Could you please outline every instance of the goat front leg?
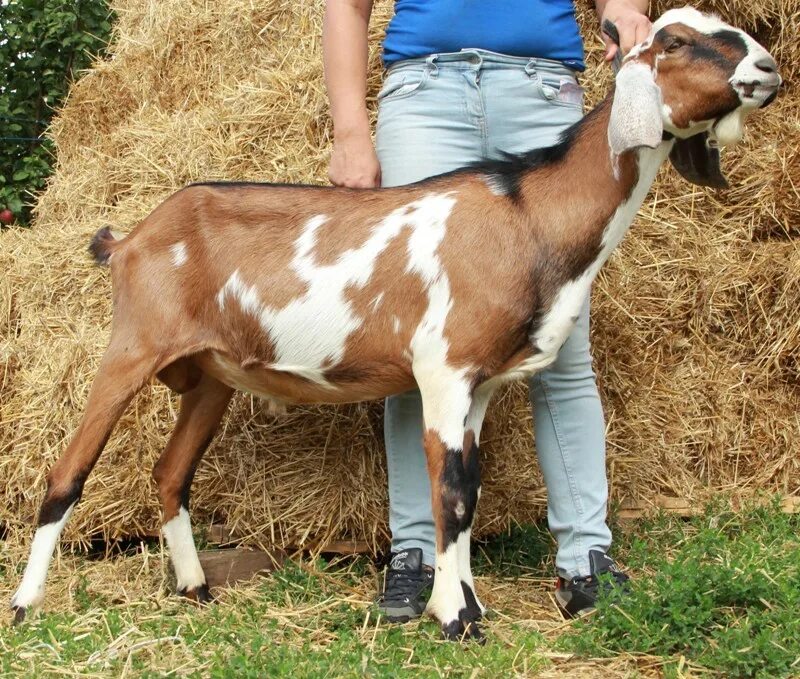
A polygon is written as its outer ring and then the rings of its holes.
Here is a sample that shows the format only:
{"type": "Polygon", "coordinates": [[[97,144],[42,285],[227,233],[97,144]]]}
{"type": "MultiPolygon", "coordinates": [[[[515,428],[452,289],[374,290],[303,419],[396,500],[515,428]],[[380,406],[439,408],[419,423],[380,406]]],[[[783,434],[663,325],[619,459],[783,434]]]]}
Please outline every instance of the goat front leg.
{"type": "Polygon", "coordinates": [[[466,422],[463,449],[464,470],[469,492],[474,498],[475,505],[468,525],[458,538],[457,543],[459,575],[469,616],[474,620],[478,620],[485,614],[486,609],[476,595],[471,568],[470,548],[472,528],[481,492],[480,465],[480,448],[479,443],[481,430],[486,411],[493,392],[492,388],[480,387],[474,392],[466,422]]]}
{"type": "Polygon", "coordinates": [[[153,374],[155,366],[155,358],[129,348],[122,343],[112,344],[105,354],[91,389],[86,409],[81,422],[68,447],[49,472],[46,495],[40,509],[37,526],[22,581],[11,601],[15,624],[23,621],[28,610],[38,606],[43,599],[45,582],[51,559],[61,533],[75,505],[80,498],[85,482],[101,453],[115,425],[132,398],[153,374]]]}
{"type": "Polygon", "coordinates": [[[469,606],[468,597],[475,598],[470,583],[463,583],[461,577],[463,569],[460,563],[464,556],[464,545],[469,549],[469,531],[477,502],[477,487],[474,470],[466,465],[463,447],[465,439],[465,421],[469,412],[471,400],[469,385],[464,379],[445,385],[421,385],[425,426],[424,443],[431,486],[433,515],[436,532],[436,553],[434,586],[426,610],[440,622],[444,636],[451,640],[470,638],[482,641],[483,637],[477,624],[481,611],[477,605],[469,606]]]}
{"type": "Polygon", "coordinates": [[[163,531],[169,550],[176,577],[178,593],[200,603],[206,603],[212,600],[204,573],[198,557],[192,533],[189,512],[189,501],[190,489],[196,468],[215,433],[231,399],[234,390],[204,373],[196,386],[182,395],[180,411],[177,423],[169,442],[153,470],[153,475],[158,485],[163,514],[163,531]]]}

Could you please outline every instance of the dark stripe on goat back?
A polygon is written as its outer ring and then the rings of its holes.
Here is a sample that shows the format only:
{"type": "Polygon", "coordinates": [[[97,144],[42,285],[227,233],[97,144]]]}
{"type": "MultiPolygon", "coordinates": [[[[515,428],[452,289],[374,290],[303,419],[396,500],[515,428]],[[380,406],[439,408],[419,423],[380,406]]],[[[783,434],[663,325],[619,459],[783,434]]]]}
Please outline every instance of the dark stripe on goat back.
{"type": "MultiPolygon", "coordinates": [[[[513,199],[519,196],[519,178],[524,173],[563,160],[584,126],[586,120],[593,116],[605,105],[602,101],[597,107],[583,118],[562,132],[558,142],[552,146],[538,148],[522,153],[508,153],[501,150],[499,158],[483,160],[411,183],[398,187],[379,187],[375,189],[347,189],[356,192],[366,192],[376,190],[395,190],[437,182],[442,179],[462,175],[467,173],[488,175],[496,177],[500,183],[508,187],[508,194],[513,199]]],[[[340,191],[344,188],[325,185],[242,181],[230,181],[218,180],[191,183],[187,188],[204,186],[225,189],[238,189],[289,188],[335,190],[340,191]]]]}
{"type": "Polygon", "coordinates": [[[557,143],[550,146],[537,148],[519,153],[499,152],[499,157],[478,161],[461,168],[430,178],[432,180],[461,175],[468,173],[483,176],[495,182],[503,194],[516,204],[521,198],[521,179],[526,173],[561,162],[582,132],[588,120],[596,115],[604,105],[603,101],[595,109],[562,132],[557,143]]]}
{"type": "Polygon", "coordinates": [[[332,190],[338,188],[330,185],[301,184],[282,182],[233,181],[219,180],[209,180],[211,181],[193,182],[185,188],[198,187],[207,187],[223,189],[254,189],[277,188],[308,189],[317,189],[332,190]]]}

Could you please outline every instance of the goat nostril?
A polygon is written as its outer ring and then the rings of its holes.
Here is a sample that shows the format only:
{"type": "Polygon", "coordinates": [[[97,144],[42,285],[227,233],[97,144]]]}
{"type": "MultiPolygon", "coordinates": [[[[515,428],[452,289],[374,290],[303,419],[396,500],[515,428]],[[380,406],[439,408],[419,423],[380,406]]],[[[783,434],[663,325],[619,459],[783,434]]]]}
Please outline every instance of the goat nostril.
{"type": "Polygon", "coordinates": [[[776,62],[772,58],[768,57],[764,57],[755,62],[755,67],[762,71],[766,73],[776,73],[776,62]]]}

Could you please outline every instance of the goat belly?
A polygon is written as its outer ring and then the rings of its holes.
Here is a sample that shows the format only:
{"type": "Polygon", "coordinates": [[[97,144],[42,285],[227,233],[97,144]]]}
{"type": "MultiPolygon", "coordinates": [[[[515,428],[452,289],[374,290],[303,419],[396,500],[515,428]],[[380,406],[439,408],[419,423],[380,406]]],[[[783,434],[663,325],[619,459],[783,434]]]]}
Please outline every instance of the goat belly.
{"type": "Polygon", "coordinates": [[[357,370],[341,364],[322,370],[301,365],[279,365],[256,361],[239,362],[220,351],[206,351],[193,358],[203,370],[218,380],[238,390],[253,394],[274,404],[280,408],[288,404],[331,403],[349,403],[380,398],[412,389],[415,383],[408,365],[394,365],[390,363],[374,364],[367,362],[358,365],[357,370]]]}

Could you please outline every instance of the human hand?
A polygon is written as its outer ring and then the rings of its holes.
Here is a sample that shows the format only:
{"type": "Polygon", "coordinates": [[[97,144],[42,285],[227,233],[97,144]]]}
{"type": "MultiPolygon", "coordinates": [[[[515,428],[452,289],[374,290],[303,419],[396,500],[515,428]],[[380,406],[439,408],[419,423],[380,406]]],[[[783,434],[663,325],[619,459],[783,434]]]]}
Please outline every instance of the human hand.
{"type": "Polygon", "coordinates": [[[372,188],[380,186],[381,178],[380,166],[374,146],[368,132],[335,138],[328,174],[331,183],[337,186],[353,188],[372,188]]]}
{"type": "Polygon", "coordinates": [[[616,27],[619,34],[620,43],[618,47],[605,33],[601,35],[606,46],[605,61],[612,61],[621,48],[623,56],[635,45],[643,41],[649,33],[651,28],[651,22],[645,13],[647,5],[639,0],[608,0],[603,7],[600,18],[601,26],[604,20],[610,20],[616,27]]]}

